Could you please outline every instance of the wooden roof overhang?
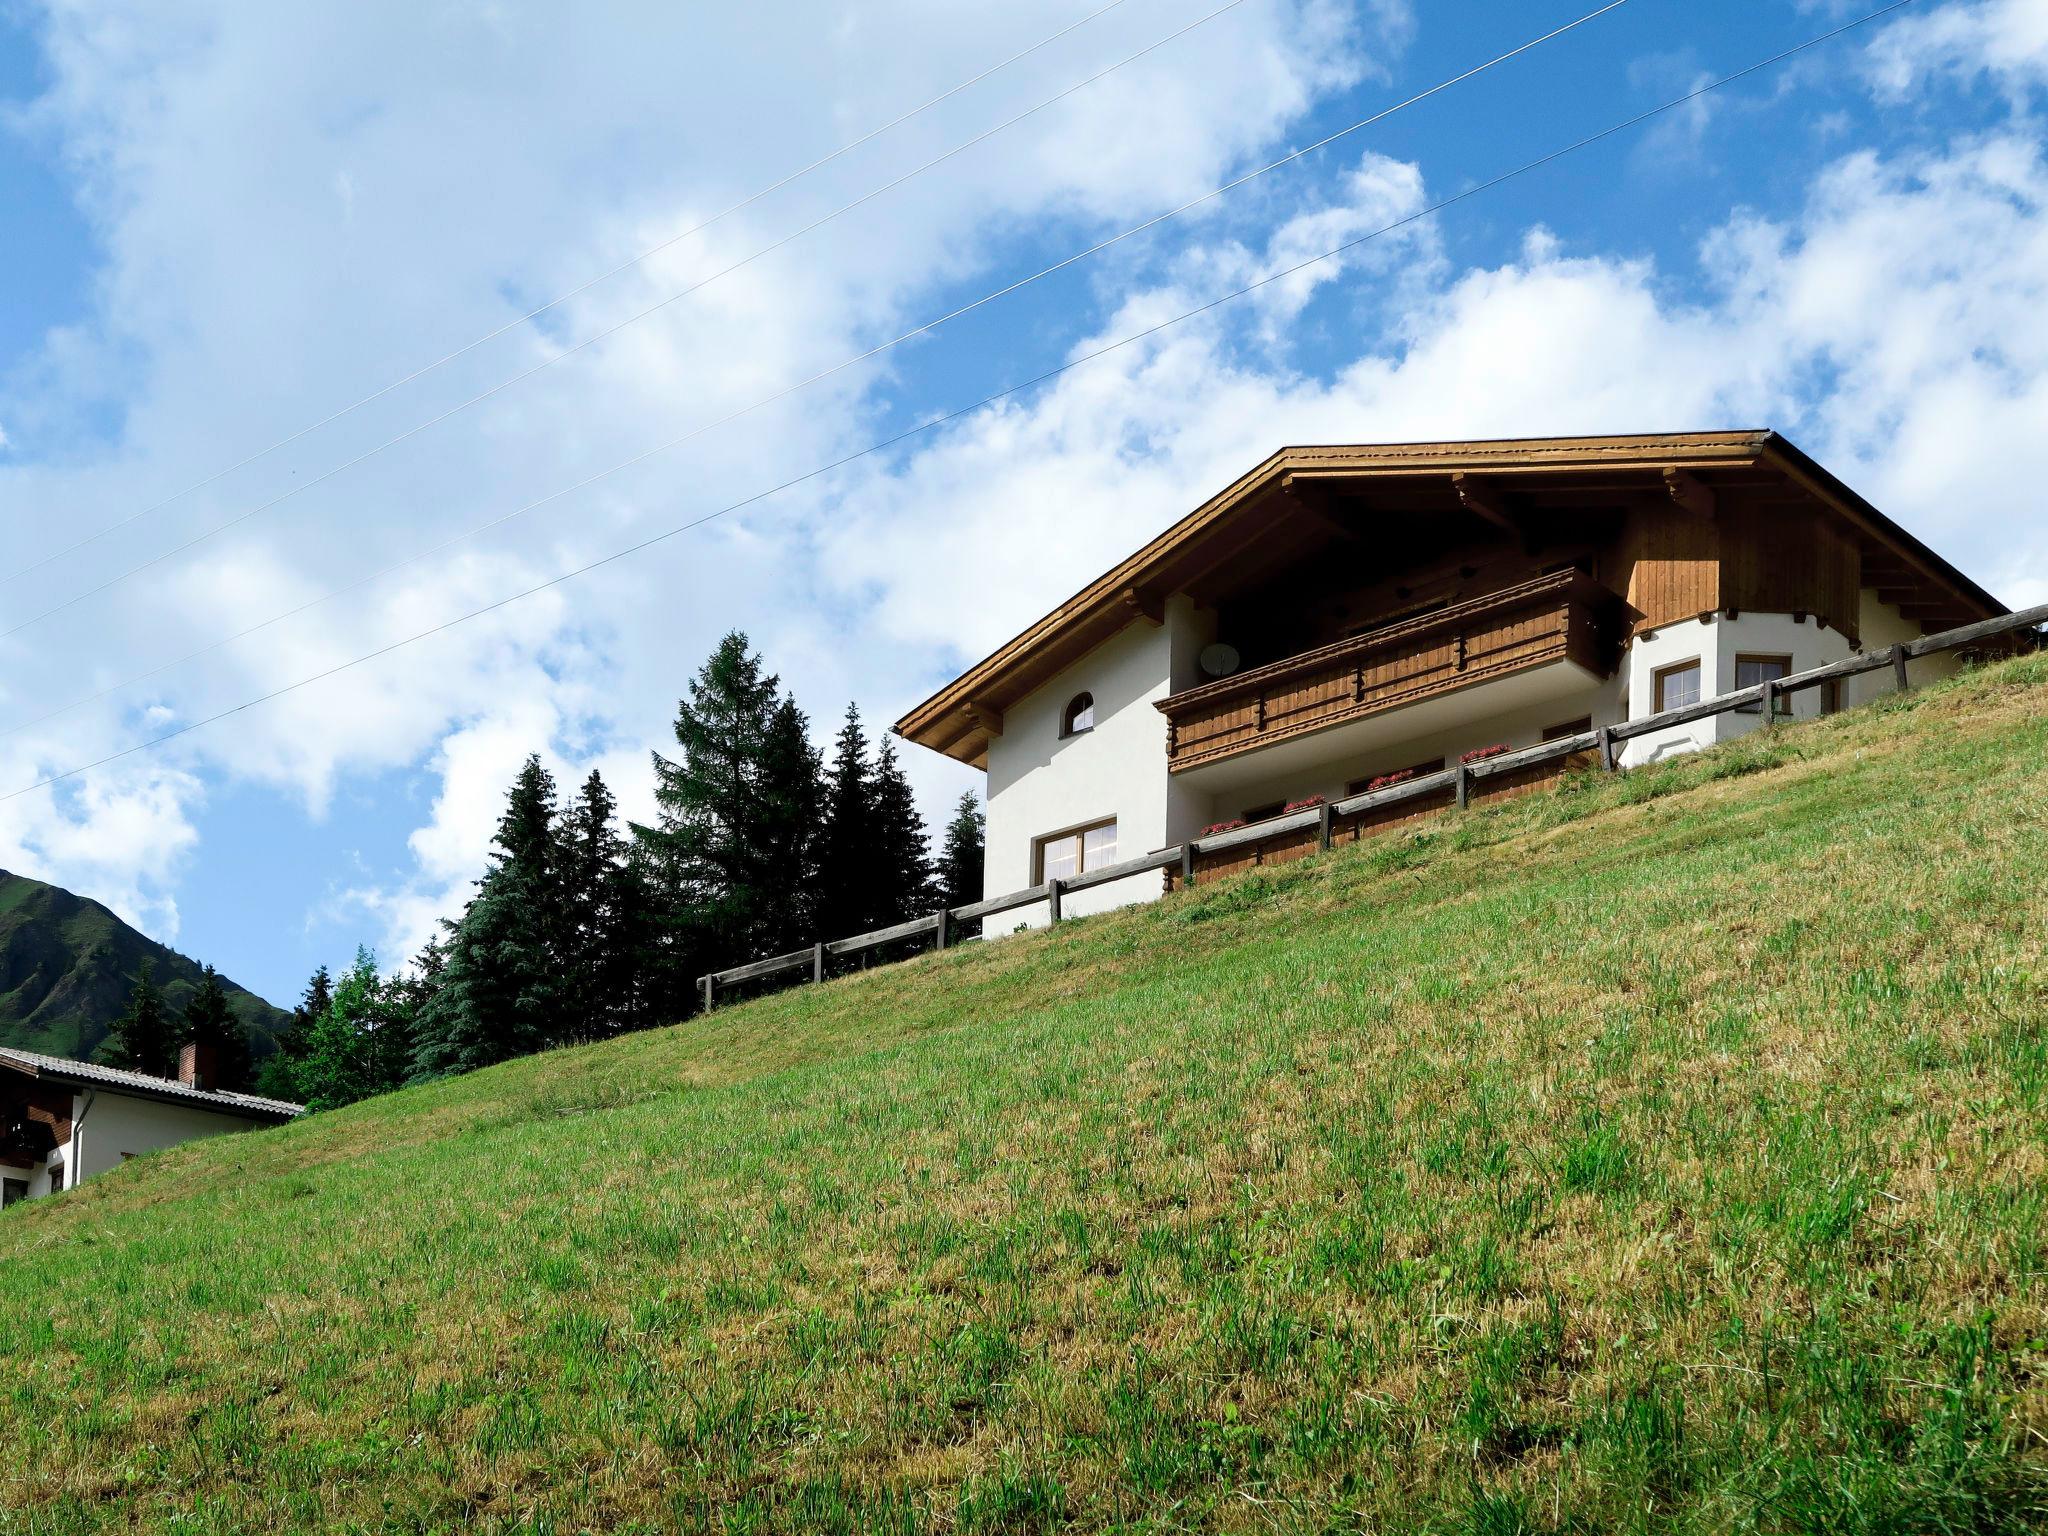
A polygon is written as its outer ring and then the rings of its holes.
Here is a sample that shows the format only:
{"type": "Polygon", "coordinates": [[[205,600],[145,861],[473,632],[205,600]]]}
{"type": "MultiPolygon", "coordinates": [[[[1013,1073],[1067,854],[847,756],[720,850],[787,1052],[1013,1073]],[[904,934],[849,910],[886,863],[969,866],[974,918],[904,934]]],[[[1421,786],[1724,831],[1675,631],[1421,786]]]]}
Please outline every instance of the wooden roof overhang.
{"type": "Polygon", "coordinates": [[[1298,446],[1281,449],[896,721],[898,735],[984,769],[990,740],[1001,733],[1004,711],[1135,620],[1160,621],[1167,596],[1183,592],[1206,604],[1222,589],[1244,587],[1329,543],[1360,537],[1359,512],[1387,519],[1467,512],[1512,532],[1546,509],[1641,505],[1647,498],[1670,506],[1674,514],[1710,512],[1719,491],[1737,492],[1752,504],[1818,505],[1848,526],[1861,549],[1865,582],[1907,617],[1931,624],[1960,623],[2006,612],[2005,606],[1774,431],[1738,431],[1379,445],[1298,446]]]}

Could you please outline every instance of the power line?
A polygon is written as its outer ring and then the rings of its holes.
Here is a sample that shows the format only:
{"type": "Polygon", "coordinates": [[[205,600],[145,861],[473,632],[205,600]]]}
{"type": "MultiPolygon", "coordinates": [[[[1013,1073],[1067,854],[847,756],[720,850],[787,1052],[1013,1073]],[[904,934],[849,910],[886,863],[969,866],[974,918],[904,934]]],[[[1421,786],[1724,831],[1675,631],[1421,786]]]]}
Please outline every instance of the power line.
{"type": "Polygon", "coordinates": [[[587,349],[799,239],[1171,43],[1246,2],[1227,0],[1222,5],[1149,45],[826,214],[557,353],[336,466],[289,489],[0,632],[0,638],[10,637],[183,553],[404,442],[587,349]]]}
{"type": "Polygon", "coordinates": [[[328,593],[91,695],[76,699],[42,716],[0,730],[0,740],[202,656],[518,518],[538,508],[784,399],[1039,281],[1376,123],[1618,8],[1628,0],[1609,0],[1608,4],[1504,52],[1148,220],[1105,239],[784,388],[575,483],[534,500],[332,590],[328,593]]]}
{"type": "Polygon", "coordinates": [[[695,224],[668,237],[591,278],[259,450],[78,541],[1,577],[0,586],[40,569],[265,458],[557,308],[824,167],[1045,48],[1125,4],[1127,0],[1110,0],[1104,5],[1015,54],[833,150],[695,224]]]}
{"type": "Polygon", "coordinates": [[[0,804],[155,748],[204,727],[331,678],[647,550],[666,541],[998,403],[1346,253],[1394,231],[1540,169],[1909,6],[1915,0],[1894,0],[1889,4],[1435,202],[1376,229],[1276,271],[1039,374],[705,514],[470,611],[160,735],[0,795],[0,804]]]}

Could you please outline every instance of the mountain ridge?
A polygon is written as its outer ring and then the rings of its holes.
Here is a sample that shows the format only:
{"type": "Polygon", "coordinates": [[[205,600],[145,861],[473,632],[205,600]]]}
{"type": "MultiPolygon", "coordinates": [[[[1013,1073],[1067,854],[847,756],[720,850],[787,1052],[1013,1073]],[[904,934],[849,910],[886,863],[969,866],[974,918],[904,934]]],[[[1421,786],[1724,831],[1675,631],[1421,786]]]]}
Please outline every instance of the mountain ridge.
{"type": "MultiPolygon", "coordinates": [[[[200,981],[201,963],[137,931],[100,902],[49,883],[0,868],[0,1045],[82,1060],[91,1059],[124,1009],[143,960],[150,959],[172,1015],[181,1011],[200,981]]],[[[255,1054],[267,1055],[290,1015],[223,976],[234,1013],[248,1029],[255,1054]]]]}

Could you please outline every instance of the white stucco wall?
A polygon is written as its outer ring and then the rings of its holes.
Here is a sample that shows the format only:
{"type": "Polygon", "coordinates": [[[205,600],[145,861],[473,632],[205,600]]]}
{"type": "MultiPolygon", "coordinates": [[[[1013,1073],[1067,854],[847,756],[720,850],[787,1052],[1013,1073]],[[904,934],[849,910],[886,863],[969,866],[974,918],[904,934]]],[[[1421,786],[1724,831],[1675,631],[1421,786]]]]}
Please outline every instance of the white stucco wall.
{"type": "MultiPolygon", "coordinates": [[[[989,748],[984,895],[992,896],[1034,884],[1034,846],[1040,838],[1114,817],[1118,824],[1118,858],[1127,858],[1176,843],[1200,827],[1189,798],[1165,771],[1165,717],[1153,706],[1177,687],[1194,686],[1196,654],[1206,641],[1209,621],[1182,596],[1170,599],[1160,626],[1139,618],[1084,658],[1005,711],[1003,732],[989,748]],[[1093,696],[1095,725],[1085,733],[1062,739],[1059,724],[1068,701],[1084,690],[1093,696]]],[[[1154,872],[1064,899],[1063,913],[1084,915],[1159,894],[1162,878],[1154,872]]],[[[990,919],[990,933],[1045,923],[1050,915],[1043,904],[990,919]]]]}
{"type": "MultiPolygon", "coordinates": [[[[1735,690],[1738,655],[1789,655],[1794,673],[1841,659],[1853,651],[1846,637],[1809,616],[1797,621],[1790,614],[1744,613],[1733,619],[1721,614],[1705,623],[1690,618],[1638,637],[1623,659],[1622,674],[1629,701],[1628,718],[1641,718],[1655,712],[1654,675],[1663,669],[1698,657],[1702,668],[1700,695],[1703,699],[1735,690]]],[[[1755,714],[1727,713],[1630,740],[1622,753],[1623,765],[1633,767],[1744,735],[1761,723],[1755,714]]],[[[1794,719],[1812,719],[1822,713],[1823,695],[1818,689],[1801,691],[1790,700],[1794,719]]]]}
{"type": "MultiPolygon", "coordinates": [[[[1861,611],[1859,615],[1860,650],[1871,651],[1923,636],[1920,623],[1902,617],[1895,606],[1880,602],[1873,591],[1867,589],[1861,593],[1861,611]]],[[[1954,652],[1945,652],[1910,662],[1908,675],[1916,685],[1952,675],[1962,664],[1954,652]]],[[[1889,671],[1865,674],[1849,682],[1844,704],[1861,704],[1895,689],[1894,676],[1889,671]]]]}
{"type": "Polygon", "coordinates": [[[89,1110],[81,1100],[74,1110],[74,1132],[67,1158],[67,1186],[78,1177],[92,1178],[119,1166],[125,1159],[195,1139],[256,1128],[257,1122],[196,1107],[126,1097],[103,1089],[92,1095],[89,1110]]]}

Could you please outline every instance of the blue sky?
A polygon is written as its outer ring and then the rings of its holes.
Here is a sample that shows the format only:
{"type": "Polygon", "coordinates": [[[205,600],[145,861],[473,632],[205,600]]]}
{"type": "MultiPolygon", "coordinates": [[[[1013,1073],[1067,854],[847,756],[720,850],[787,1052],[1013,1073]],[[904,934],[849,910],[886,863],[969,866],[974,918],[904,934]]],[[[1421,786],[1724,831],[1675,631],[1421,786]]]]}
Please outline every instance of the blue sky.
{"type": "MultiPolygon", "coordinates": [[[[1860,14],[1834,3],[1709,6],[1642,0],[920,340],[236,643],[47,720],[41,717],[607,469],[1573,18],[1586,6],[1250,0],[888,194],[390,449],[379,446],[1202,16],[1220,0],[1128,0],[1009,69],[690,239],[232,475],[216,472],[595,275],[1099,7],[1101,0],[1018,8],[879,3],[775,28],[620,3],[563,32],[495,7],[0,4],[0,576],[56,556],[0,590],[0,639],[0,794],[238,703],[861,447],[1413,210],[1860,14]],[[233,518],[237,526],[47,617],[45,612],[233,518]],[[83,550],[67,546],[208,480],[83,550]]],[[[2048,185],[2038,116],[2048,72],[2048,7],[1921,0],[1846,39],[1373,243],[1347,258],[479,623],[47,790],[0,800],[0,865],[65,883],[279,1001],[365,941],[396,962],[467,890],[517,759],[539,749],[566,779],[599,765],[633,808],[687,675],[725,628],[746,629],[828,735],[849,698],[883,722],[1281,442],[1777,425],[2013,603],[2048,599],[2048,527],[2031,503],[2048,465],[2048,185]]],[[[974,776],[913,749],[907,761],[935,814],[974,776]]]]}

